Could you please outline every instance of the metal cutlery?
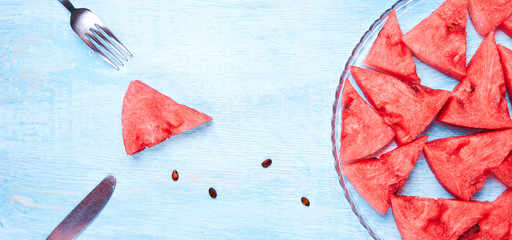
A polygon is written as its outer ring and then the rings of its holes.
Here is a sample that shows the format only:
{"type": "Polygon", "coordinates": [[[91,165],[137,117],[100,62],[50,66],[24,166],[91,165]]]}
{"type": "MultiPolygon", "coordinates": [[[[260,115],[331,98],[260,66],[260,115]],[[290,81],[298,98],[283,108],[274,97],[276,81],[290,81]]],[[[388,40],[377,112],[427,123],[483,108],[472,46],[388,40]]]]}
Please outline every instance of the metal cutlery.
{"type": "Polygon", "coordinates": [[[119,68],[107,55],[116,60],[117,64],[124,66],[123,62],[104,45],[105,43],[127,62],[128,58],[120,52],[122,50],[131,57],[134,57],[130,52],[117,38],[103,22],[94,14],[89,9],[83,8],[75,8],[69,0],[58,0],[71,12],[71,18],[70,23],[73,30],[89,47],[101,56],[101,57],[115,68],[119,70],[119,68]],[[111,38],[115,44],[110,41],[107,36],[111,38]],[[99,36],[103,41],[103,42],[97,37],[99,36]],[[105,50],[106,54],[101,49],[105,50]],[[101,46],[99,49],[97,45],[101,46]]]}
{"type": "Polygon", "coordinates": [[[116,180],[113,176],[109,175],[101,181],[65,218],[53,231],[48,237],[47,240],[69,240],[74,239],[92,222],[105,206],[110,198],[115,188],[116,180]]]}

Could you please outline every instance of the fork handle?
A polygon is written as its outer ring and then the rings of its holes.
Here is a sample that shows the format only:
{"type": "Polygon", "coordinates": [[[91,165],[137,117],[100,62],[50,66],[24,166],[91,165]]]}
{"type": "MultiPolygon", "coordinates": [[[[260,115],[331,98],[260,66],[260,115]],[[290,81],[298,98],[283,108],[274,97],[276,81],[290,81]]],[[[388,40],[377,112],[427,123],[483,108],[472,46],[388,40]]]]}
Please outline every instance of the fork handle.
{"type": "Polygon", "coordinates": [[[58,0],[71,12],[75,10],[75,9],[71,2],[68,0],[58,0]]]}

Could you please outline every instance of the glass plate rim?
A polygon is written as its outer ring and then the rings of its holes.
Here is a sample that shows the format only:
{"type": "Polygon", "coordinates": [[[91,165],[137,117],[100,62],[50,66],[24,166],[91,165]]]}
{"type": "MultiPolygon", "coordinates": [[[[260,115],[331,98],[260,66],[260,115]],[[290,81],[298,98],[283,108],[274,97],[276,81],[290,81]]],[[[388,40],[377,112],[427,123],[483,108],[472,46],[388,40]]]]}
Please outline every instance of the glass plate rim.
{"type": "Polygon", "coordinates": [[[345,79],[347,78],[350,66],[352,66],[356,56],[359,52],[370,36],[379,25],[384,22],[391,11],[395,10],[415,0],[399,0],[382,13],[370,26],[360,39],[353,49],[350,56],[346,62],[343,70],[341,74],[339,82],[335,92],[335,98],[332,111],[333,113],[331,120],[331,132],[332,152],[334,159],[335,168],[338,175],[338,180],[343,190],[344,195],[349,204],[351,209],[358,219],[360,223],[367,231],[372,238],[376,240],[381,240],[381,238],[377,235],[366,221],[355,204],[349,192],[344,179],[345,176],[341,170],[338,157],[338,152],[336,144],[337,135],[336,126],[338,111],[338,106],[341,102],[341,91],[343,87],[345,79]]]}

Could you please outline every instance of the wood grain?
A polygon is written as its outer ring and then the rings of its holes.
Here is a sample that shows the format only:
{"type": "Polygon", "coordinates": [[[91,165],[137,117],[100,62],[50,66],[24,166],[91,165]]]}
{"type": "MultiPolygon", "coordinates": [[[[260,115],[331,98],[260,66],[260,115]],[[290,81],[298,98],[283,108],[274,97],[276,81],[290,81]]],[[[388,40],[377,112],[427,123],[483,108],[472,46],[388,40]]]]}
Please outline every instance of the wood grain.
{"type": "Polygon", "coordinates": [[[331,153],[330,124],[335,90],[345,62],[362,34],[394,1],[321,0],[317,1],[155,1],[74,1],[75,7],[87,7],[98,15],[133,53],[134,57],[119,71],[112,69],[80,41],[69,27],[69,13],[56,1],[0,1],[0,125],[0,239],[44,239],[82,198],[107,174],[114,174],[118,180],[117,188],[105,210],[78,239],[370,239],[348,206],[338,182],[331,153]],[[179,102],[206,113],[215,118],[212,122],[168,140],[135,156],[124,154],[120,123],[122,98],[130,80],[139,79],[179,102]],[[274,161],[266,170],[259,164],[268,157],[274,161]],[[207,191],[211,186],[217,190],[217,199],[211,199],[207,191]],[[170,175],[175,168],[180,174],[179,181],[173,182],[170,175]],[[304,195],[312,204],[306,208],[300,201],[304,195]]]}

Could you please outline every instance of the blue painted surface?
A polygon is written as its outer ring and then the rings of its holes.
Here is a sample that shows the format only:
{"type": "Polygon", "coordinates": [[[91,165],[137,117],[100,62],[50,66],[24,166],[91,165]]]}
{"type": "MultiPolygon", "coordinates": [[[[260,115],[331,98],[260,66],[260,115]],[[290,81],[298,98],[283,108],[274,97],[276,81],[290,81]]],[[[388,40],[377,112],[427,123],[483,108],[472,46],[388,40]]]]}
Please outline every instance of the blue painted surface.
{"type": "Polygon", "coordinates": [[[353,213],[343,195],[333,163],[330,140],[332,107],[335,92],[343,66],[360,37],[380,14],[393,4],[393,0],[247,1],[120,1],[74,1],[75,7],[87,7],[97,14],[133,53],[134,57],[119,71],[114,70],[83,44],[69,27],[69,13],[56,1],[0,1],[0,125],[0,239],[44,239],[84,196],[107,174],[114,174],[119,182],[111,200],[100,215],[78,239],[366,239],[370,238],[353,213]],[[121,108],[123,96],[130,80],[141,80],[177,101],[213,116],[214,121],[187,132],[134,156],[125,155],[121,134],[121,108]],[[266,170],[259,165],[265,158],[273,158],[273,164],[266,170]],[[212,200],[208,194],[208,187],[215,187],[219,196],[212,200]],[[170,176],[174,168],[180,172],[180,180],[173,182],[170,176]],[[309,198],[312,206],[304,207],[300,201],[302,195],[309,198]]]}

